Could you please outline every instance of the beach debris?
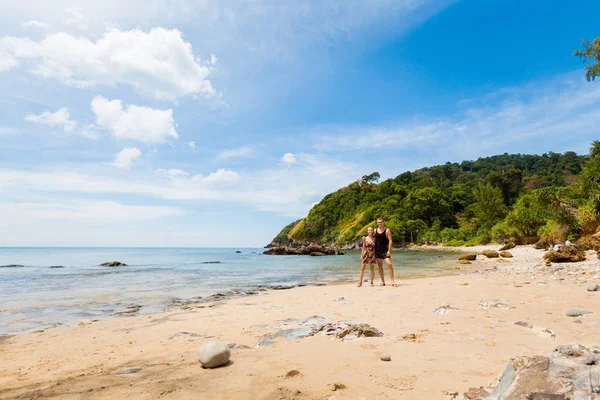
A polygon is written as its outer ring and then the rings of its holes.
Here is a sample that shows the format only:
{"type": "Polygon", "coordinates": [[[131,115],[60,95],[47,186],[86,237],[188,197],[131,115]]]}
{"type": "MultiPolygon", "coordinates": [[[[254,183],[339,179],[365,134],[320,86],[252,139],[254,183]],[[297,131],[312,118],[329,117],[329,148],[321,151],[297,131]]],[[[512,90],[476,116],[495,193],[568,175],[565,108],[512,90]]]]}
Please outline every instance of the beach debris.
{"type": "Polygon", "coordinates": [[[497,258],[500,256],[498,252],[494,250],[485,250],[481,252],[483,253],[482,254],[488,258],[497,258]]]}
{"type": "Polygon", "coordinates": [[[0,268],[19,268],[24,267],[24,265],[18,264],[9,264],[7,265],[1,265],[0,268]]]}
{"type": "Polygon", "coordinates": [[[600,380],[599,349],[588,349],[580,344],[558,346],[547,356],[515,357],[508,364],[494,388],[489,388],[492,394],[483,393],[475,397],[468,397],[466,392],[463,398],[492,400],[520,398],[535,399],[596,399],[600,390],[600,380]]]}
{"type": "Polygon", "coordinates": [[[207,343],[198,350],[198,358],[203,367],[208,368],[215,368],[224,365],[228,363],[230,358],[230,350],[226,344],[216,341],[207,343]]]}
{"type": "Polygon", "coordinates": [[[590,285],[592,286],[588,286],[587,291],[591,292],[600,291],[600,285],[590,285]]]}
{"type": "Polygon", "coordinates": [[[575,309],[571,309],[566,312],[566,316],[571,317],[578,317],[582,316],[586,314],[590,314],[594,313],[592,311],[575,309]]]}
{"type": "Polygon", "coordinates": [[[387,353],[383,353],[381,354],[380,355],[380,360],[383,361],[391,361],[391,356],[387,353]]]}
{"type": "Polygon", "coordinates": [[[511,258],[513,257],[512,253],[511,253],[508,251],[502,251],[498,254],[502,257],[505,258],[511,258]]]}
{"type": "Polygon", "coordinates": [[[543,333],[547,333],[548,334],[553,338],[555,339],[556,338],[556,334],[555,333],[552,329],[548,328],[544,328],[542,331],[543,333]]]}
{"type": "Polygon", "coordinates": [[[341,383],[332,383],[328,385],[329,390],[334,391],[347,389],[347,387],[345,384],[341,383]]]}
{"type": "Polygon", "coordinates": [[[195,338],[199,338],[206,339],[214,337],[212,336],[207,336],[201,335],[194,333],[182,331],[183,332],[178,332],[170,336],[169,339],[177,338],[178,337],[187,336],[195,338]]]}
{"type": "Polygon", "coordinates": [[[477,254],[475,253],[466,253],[468,254],[464,254],[458,257],[458,260],[465,260],[472,261],[476,260],[477,256],[477,254]]]}
{"type": "Polygon", "coordinates": [[[110,267],[127,266],[127,264],[117,261],[109,261],[111,262],[106,262],[99,265],[100,266],[110,267]]]}
{"type": "Polygon", "coordinates": [[[480,307],[484,309],[501,308],[508,308],[508,301],[504,300],[496,299],[488,299],[490,300],[481,301],[479,304],[480,307]]]}
{"type": "Polygon", "coordinates": [[[141,368],[132,368],[116,373],[117,375],[121,375],[134,374],[139,372],[140,370],[141,372],[141,368]]]}
{"type": "Polygon", "coordinates": [[[443,315],[451,311],[452,310],[457,309],[452,307],[447,303],[445,302],[440,305],[433,310],[434,313],[439,315],[443,315]]]}
{"type": "Polygon", "coordinates": [[[332,322],[322,317],[314,315],[300,320],[289,318],[283,321],[288,325],[273,327],[261,327],[269,329],[278,329],[273,333],[267,334],[261,337],[255,347],[258,348],[270,345],[278,338],[282,338],[288,341],[296,340],[311,336],[320,333],[335,339],[350,340],[362,337],[380,337],[384,335],[377,328],[365,323],[344,321],[332,322]],[[292,327],[288,324],[300,325],[302,327],[292,327]]]}
{"type": "Polygon", "coordinates": [[[133,316],[137,315],[142,307],[143,306],[139,305],[134,304],[126,307],[126,310],[112,313],[109,315],[114,316],[122,316],[124,317],[133,316]]]}
{"type": "Polygon", "coordinates": [[[83,326],[92,324],[93,323],[99,321],[96,319],[92,320],[88,319],[84,319],[79,322],[79,326],[83,326]]]}
{"type": "Polygon", "coordinates": [[[296,370],[291,370],[287,372],[285,376],[286,378],[290,378],[297,377],[302,375],[300,371],[296,370]]]}
{"type": "Polygon", "coordinates": [[[512,249],[516,247],[516,244],[514,242],[510,242],[500,248],[499,251],[504,251],[512,249]]]}
{"type": "Polygon", "coordinates": [[[235,343],[230,343],[226,346],[231,349],[251,349],[248,346],[235,343]]]}
{"type": "Polygon", "coordinates": [[[517,321],[519,322],[515,322],[514,325],[517,325],[531,329],[533,329],[533,325],[527,322],[523,321],[517,321]]]}

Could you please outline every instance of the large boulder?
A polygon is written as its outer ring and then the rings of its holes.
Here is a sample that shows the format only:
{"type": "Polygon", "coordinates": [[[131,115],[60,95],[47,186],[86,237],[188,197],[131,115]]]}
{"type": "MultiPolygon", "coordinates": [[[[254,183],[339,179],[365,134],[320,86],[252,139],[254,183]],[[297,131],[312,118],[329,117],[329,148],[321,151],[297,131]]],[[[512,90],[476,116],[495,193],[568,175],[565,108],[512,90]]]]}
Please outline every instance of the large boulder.
{"type": "Polygon", "coordinates": [[[582,345],[569,345],[557,346],[554,351],[546,356],[522,357],[517,357],[511,360],[500,377],[498,383],[488,396],[486,391],[481,391],[478,397],[466,397],[466,392],[463,398],[470,398],[482,400],[525,399],[597,399],[600,392],[600,348],[588,349],[582,345]]]}
{"type": "Polygon", "coordinates": [[[513,257],[512,253],[511,253],[508,251],[502,251],[499,253],[501,257],[506,258],[511,258],[513,257]]]}
{"type": "Polygon", "coordinates": [[[208,343],[201,347],[198,351],[198,358],[203,367],[208,368],[215,368],[224,365],[228,363],[230,358],[230,350],[227,344],[219,342],[214,341],[208,343]]]}
{"type": "Polygon", "coordinates": [[[516,244],[513,242],[509,242],[500,248],[499,251],[504,251],[512,249],[516,247],[516,244]]]}
{"type": "Polygon", "coordinates": [[[577,246],[563,246],[555,250],[549,251],[542,257],[548,262],[553,262],[557,263],[568,262],[577,262],[586,260],[585,251],[581,247],[577,246]]]}
{"type": "Polygon", "coordinates": [[[497,258],[499,257],[499,253],[497,251],[493,250],[485,250],[481,252],[483,253],[482,254],[488,258],[497,258]]]}
{"type": "Polygon", "coordinates": [[[477,256],[477,254],[475,253],[466,253],[468,254],[464,254],[458,257],[458,260],[466,260],[471,261],[476,260],[477,256]]]}

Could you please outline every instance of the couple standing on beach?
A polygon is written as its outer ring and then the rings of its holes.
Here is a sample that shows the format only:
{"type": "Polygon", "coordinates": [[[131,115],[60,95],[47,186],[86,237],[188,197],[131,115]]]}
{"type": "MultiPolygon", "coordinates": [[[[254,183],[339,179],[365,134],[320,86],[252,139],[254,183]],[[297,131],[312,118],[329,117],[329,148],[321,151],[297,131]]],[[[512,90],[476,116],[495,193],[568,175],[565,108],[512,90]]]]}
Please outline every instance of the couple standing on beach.
{"type": "Polygon", "coordinates": [[[361,267],[359,284],[357,286],[362,286],[365,268],[367,264],[370,264],[371,274],[371,286],[374,286],[374,264],[377,263],[382,286],[385,286],[385,282],[383,268],[383,261],[387,265],[390,278],[393,287],[397,287],[394,278],[394,273],[391,259],[392,241],[392,235],[390,230],[385,228],[383,218],[377,218],[377,228],[368,227],[368,235],[362,238],[361,267]]]}

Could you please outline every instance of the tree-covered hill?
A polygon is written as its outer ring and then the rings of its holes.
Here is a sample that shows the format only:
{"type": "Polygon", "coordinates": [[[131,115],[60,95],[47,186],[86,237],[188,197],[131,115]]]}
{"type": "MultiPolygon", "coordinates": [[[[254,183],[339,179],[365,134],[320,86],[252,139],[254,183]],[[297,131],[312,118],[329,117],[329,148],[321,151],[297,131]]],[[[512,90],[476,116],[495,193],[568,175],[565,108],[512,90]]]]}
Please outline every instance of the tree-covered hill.
{"type": "Polygon", "coordinates": [[[273,239],[274,244],[303,243],[309,242],[339,244],[349,244],[364,235],[368,226],[374,226],[377,218],[382,216],[393,233],[395,244],[406,243],[442,242],[456,245],[485,243],[493,241],[520,240],[532,240],[541,236],[550,241],[558,241],[593,232],[599,224],[600,164],[600,142],[595,141],[589,156],[580,156],[573,152],[537,155],[505,154],[459,163],[450,163],[403,173],[394,178],[378,183],[379,174],[375,172],[328,195],[311,209],[307,217],[289,224],[273,239]]]}

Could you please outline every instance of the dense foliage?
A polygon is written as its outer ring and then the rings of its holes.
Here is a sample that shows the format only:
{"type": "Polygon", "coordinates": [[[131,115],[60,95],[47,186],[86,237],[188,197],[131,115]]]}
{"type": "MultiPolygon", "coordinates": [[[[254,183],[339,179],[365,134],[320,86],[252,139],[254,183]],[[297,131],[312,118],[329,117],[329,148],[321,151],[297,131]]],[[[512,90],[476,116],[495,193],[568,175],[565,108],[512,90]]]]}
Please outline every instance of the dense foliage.
{"type": "Polygon", "coordinates": [[[382,216],[393,233],[395,243],[409,243],[440,242],[453,245],[472,244],[512,240],[529,241],[544,237],[551,241],[563,240],[594,231],[599,224],[600,168],[600,142],[595,141],[589,156],[580,156],[573,152],[536,155],[506,154],[459,163],[449,163],[402,174],[377,184],[380,175],[375,172],[328,195],[310,210],[308,216],[289,225],[273,240],[277,243],[310,242],[345,244],[353,242],[364,235],[368,226],[374,226],[377,218],[382,216]]]}

